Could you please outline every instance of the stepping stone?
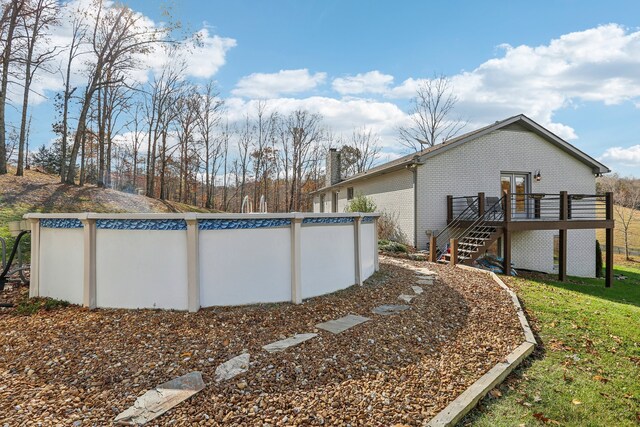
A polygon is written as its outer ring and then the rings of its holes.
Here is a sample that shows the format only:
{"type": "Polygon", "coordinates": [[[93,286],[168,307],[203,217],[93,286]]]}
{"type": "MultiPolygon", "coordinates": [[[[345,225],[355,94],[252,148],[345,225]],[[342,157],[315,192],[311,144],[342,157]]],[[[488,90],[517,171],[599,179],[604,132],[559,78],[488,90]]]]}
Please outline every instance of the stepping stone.
{"type": "Polygon", "coordinates": [[[198,392],[202,390],[205,386],[200,372],[195,371],[164,383],[149,391],[137,398],[133,405],[118,415],[114,420],[114,424],[142,425],[154,419],[198,392]]]}
{"type": "Polygon", "coordinates": [[[411,286],[412,290],[418,295],[422,294],[424,292],[422,287],[418,286],[411,286]]]}
{"type": "Polygon", "coordinates": [[[406,305],[382,305],[372,309],[372,312],[376,314],[383,315],[389,315],[401,312],[410,309],[410,306],[406,305]]]}
{"type": "Polygon", "coordinates": [[[297,334],[292,337],[287,338],[283,340],[277,341],[266,345],[261,348],[271,353],[275,352],[279,352],[308,340],[317,336],[317,334],[313,333],[309,333],[305,334],[297,334]]]}
{"type": "Polygon", "coordinates": [[[416,297],[415,295],[410,295],[402,294],[397,297],[401,300],[406,301],[404,302],[410,303],[412,299],[416,297]]]}
{"type": "Polygon", "coordinates": [[[434,282],[433,279],[424,279],[422,280],[418,280],[417,283],[419,285],[433,285],[434,282]]]}
{"type": "Polygon", "coordinates": [[[370,320],[369,318],[361,316],[351,314],[340,318],[315,325],[317,328],[321,329],[337,334],[342,332],[352,327],[370,320]]]}
{"type": "Polygon", "coordinates": [[[250,357],[250,353],[244,353],[223,363],[216,368],[215,377],[216,382],[224,381],[232,378],[247,371],[249,366],[250,357]]]}

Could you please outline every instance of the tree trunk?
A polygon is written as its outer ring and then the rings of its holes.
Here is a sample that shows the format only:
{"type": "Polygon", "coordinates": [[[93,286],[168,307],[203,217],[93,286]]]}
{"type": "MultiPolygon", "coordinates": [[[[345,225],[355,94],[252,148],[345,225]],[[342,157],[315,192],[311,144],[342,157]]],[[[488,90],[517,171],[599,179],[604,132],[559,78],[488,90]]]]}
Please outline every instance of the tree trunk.
{"type": "Polygon", "coordinates": [[[12,51],[13,36],[17,23],[17,19],[24,2],[22,1],[13,1],[12,4],[11,14],[7,28],[4,46],[4,51],[2,55],[2,75],[0,83],[0,174],[7,174],[6,141],[6,123],[5,114],[6,98],[8,83],[8,75],[12,51]]]}

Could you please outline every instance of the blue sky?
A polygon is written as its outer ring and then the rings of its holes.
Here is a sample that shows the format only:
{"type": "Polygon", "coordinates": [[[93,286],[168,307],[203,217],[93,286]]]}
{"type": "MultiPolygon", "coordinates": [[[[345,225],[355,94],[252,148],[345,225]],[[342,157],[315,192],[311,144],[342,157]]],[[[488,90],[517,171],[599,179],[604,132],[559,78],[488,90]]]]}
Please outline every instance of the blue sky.
{"type": "MultiPolygon", "coordinates": [[[[281,109],[303,107],[324,113],[328,125],[346,134],[350,128],[366,126],[381,134],[386,158],[396,157],[404,150],[395,142],[394,128],[402,122],[417,81],[441,73],[451,76],[455,92],[459,96],[458,113],[470,122],[467,130],[523,112],[623,175],[640,175],[640,13],[639,1],[573,1],[523,2],[458,1],[438,2],[416,1],[214,1],[176,0],[171,3],[136,0],[124,2],[157,22],[163,21],[161,5],[170,5],[171,13],[193,32],[206,28],[207,39],[212,41],[211,50],[203,50],[194,65],[193,80],[216,79],[222,95],[230,98],[230,114],[240,115],[262,97],[281,109]],[[208,56],[215,57],[215,67],[204,64],[208,56]]],[[[53,118],[49,102],[42,102],[33,109],[38,118],[33,131],[34,138],[47,139],[53,118]]]]}

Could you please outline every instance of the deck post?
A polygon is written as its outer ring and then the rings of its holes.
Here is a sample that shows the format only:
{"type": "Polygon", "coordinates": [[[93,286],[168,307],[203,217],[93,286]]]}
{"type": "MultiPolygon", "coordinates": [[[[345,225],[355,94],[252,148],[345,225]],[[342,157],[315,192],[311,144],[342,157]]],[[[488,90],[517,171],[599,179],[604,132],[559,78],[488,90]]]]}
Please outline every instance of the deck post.
{"type": "Polygon", "coordinates": [[[485,210],[485,193],[483,192],[479,192],[478,195],[478,217],[480,217],[484,214],[485,210]]]}
{"type": "MultiPolygon", "coordinates": [[[[559,258],[558,265],[559,273],[558,275],[559,281],[566,281],[567,252],[567,228],[563,228],[559,230],[559,258]]],[[[559,210],[559,217],[560,221],[566,221],[568,218],[568,195],[567,191],[560,191],[559,210]]]]}
{"type": "MultiPolygon", "coordinates": [[[[610,288],[613,283],[613,268],[614,260],[613,262],[614,240],[614,230],[613,226],[606,229],[606,254],[605,277],[605,287],[610,288]]],[[[607,192],[605,196],[606,206],[606,219],[613,221],[613,192],[607,192]]]]}
{"type": "Polygon", "coordinates": [[[453,196],[451,195],[447,195],[447,224],[451,222],[453,219],[453,196]]]}
{"type": "Polygon", "coordinates": [[[503,235],[503,271],[504,275],[511,276],[511,232],[509,228],[505,228],[503,235]]]}
{"type": "Polygon", "coordinates": [[[430,236],[429,257],[429,261],[432,262],[436,262],[437,260],[437,240],[435,234],[431,233],[433,234],[430,236]]]}
{"type": "Polygon", "coordinates": [[[458,240],[456,239],[451,239],[450,242],[450,265],[454,265],[458,264],[458,240]]]}
{"type": "Polygon", "coordinates": [[[511,222],[512,212],[511,193],[506,192],[504,196],[504,221],[505,225],[503,233],[503,271],[504,275],[511,276],[511,232],[509,224],[511,222]]]}

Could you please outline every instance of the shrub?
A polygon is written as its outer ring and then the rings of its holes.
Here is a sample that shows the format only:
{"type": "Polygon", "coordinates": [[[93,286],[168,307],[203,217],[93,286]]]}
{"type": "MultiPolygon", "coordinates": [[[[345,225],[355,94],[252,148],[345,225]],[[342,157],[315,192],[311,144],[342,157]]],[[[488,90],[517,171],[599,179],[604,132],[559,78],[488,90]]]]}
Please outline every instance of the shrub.
{"type": "Polygon", "coordinates": [[[358,194],[350,201],[346,208],[346,212],[361,212],[366,213],[375,212],[377,207],[373,200],[370,198],[361,194],[358,194]]]}
{"type": "Polygon", "coordinates": [[[382,239],[383,240],[379,240],[378,245],[379,250],[386,252],[390,252],[397,253],[399,252],[404,253],[408,252],[407,246],[403,244],[393,241],[386,240],[382,239]]]}
{"type": "Polygon", "coordinates": [[[602,277],[603,259],[602,252],[600,244],[598,240],[596,240],[596,275],[597,279],[602,277]]]}
{"type": "Polygon", "coordinates": [[[48,298],[25,298],[19,302],[16,306],[16,313],[23,315],[32,315],[41,310],[50,311],[59,308],[66,307],[70,304],[65,301],[48,298]]]}
{"type": "Polygon", "coordinates": [[[398,226],[397,215],[393,215],[386,212],[382,212],[377,222],[378,226],[378,235],[379,239],[393,241],[403,243],[407,243],[407,238],[398,226]]]}

